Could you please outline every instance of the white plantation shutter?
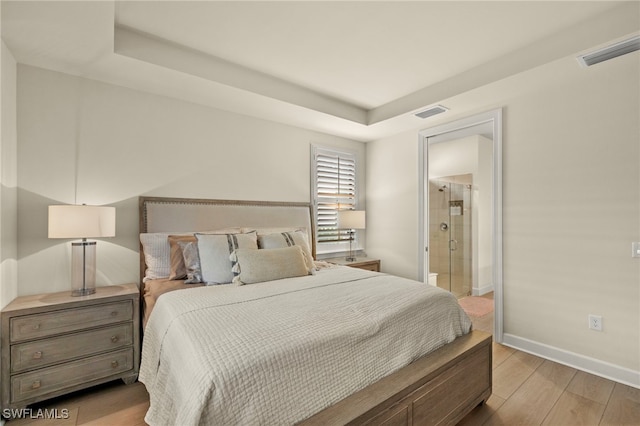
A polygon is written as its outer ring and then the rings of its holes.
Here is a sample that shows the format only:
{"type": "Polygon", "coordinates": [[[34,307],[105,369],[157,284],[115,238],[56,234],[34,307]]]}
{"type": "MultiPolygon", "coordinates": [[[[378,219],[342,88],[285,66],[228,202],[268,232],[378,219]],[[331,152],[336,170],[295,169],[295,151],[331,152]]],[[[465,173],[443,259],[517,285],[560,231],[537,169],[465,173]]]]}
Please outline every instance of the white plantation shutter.
{"type": "Polygon", "coordinates": [[[318,244],[340,243],[349,239],[348,231],[338,229],[337,210],[356,209],[357,192],[356,179],[356,164],[355,155],[352,153],[314,147],[314,203],[316,211],[317,241],[318,244]]]}

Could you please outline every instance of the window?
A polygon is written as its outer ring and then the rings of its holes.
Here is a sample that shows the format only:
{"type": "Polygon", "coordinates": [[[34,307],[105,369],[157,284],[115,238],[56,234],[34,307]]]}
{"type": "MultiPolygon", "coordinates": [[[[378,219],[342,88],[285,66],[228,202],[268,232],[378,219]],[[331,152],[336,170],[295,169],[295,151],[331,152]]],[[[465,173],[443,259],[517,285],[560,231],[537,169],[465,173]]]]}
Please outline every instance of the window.
{"type": "Polygon", "coordinates": [[[315,211],[316,237],[318,251],[326,252],[345,249],[343,245],[349,240],[348,230],[338,229],[337,210],[356,209],[357,197],[356,161],[354,153],[313,146],[313,197],[315,211]]]}

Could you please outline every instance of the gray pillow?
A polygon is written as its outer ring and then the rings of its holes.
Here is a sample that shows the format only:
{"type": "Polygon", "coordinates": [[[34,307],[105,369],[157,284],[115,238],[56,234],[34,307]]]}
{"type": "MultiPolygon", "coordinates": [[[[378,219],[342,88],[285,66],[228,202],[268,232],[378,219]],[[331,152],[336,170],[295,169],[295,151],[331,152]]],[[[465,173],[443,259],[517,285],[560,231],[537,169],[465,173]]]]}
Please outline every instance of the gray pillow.
{"type": "Polygon", "coordinates": [[[196,233],[197,243],[202,274],[202,278],[205,283],[209,285],[214,284],[223,284],[232,282],[233,278],[233,265],[230,259],[230,254],[240,248],[257,249],[257,234],[254,232],[243,234],[229,234],[217,235],[196,233]]]}
{"type": "Polygon", "coordinates": [[[176,241],[182,252],[186,273],[185,284],[194,284],[203,282],[202,278],[200,260],[197,245],[195,242],[189,241],[176,241]]]}

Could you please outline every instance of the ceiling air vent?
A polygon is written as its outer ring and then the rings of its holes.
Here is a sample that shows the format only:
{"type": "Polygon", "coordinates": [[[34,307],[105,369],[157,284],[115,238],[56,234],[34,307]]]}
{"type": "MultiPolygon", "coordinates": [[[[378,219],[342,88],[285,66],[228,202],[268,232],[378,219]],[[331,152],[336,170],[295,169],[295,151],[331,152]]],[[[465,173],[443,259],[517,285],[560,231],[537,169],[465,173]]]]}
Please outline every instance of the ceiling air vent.
{"type": "Polygon", "coordinates": [[[613,44],[590,53],[578,56],[577,59],[580,64],[584,67],[592,66],[598,63],[606,61],[635,51],[640,50],[640,36],[636,36],[618,43],[613,44]]]}
{"type": "Polygon", "coordinates": [[[423,119],[448,111],[448,108],[444,107],[440,105],[436,105],[420,112],[413,114],[416,116],[423,119]]]}

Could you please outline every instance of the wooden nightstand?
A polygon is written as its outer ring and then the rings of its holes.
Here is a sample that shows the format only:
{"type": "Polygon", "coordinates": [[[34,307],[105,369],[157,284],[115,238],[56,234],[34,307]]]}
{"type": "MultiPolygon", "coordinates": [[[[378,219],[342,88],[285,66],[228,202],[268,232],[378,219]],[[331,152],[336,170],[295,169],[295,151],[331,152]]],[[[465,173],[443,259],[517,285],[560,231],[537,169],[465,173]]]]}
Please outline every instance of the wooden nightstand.
{"type": "Polygon", "coordinates": [[[2,376],[1,397],[2,408],[22,408],[29,404],[116,379],[122,379],[127,383],[132,383],[137,379],[140,356],[140,337],[139,290],[135,284],[97,287],[96,293],[88,296],[72,297],[70,291],[19,297],[6,306],[1,313],[2,334],[1,363],[2,376]]]}
{"type": "Polygon", "coordinates": [[[324,261],[335,264],[340,265],[352,267],[371,271],[380,272],[380,259],[372,259],[365,257],[357,257],[355,262],[346,261],[344,257],[339,257],[337,258],[323,259],[324,261]]]}

